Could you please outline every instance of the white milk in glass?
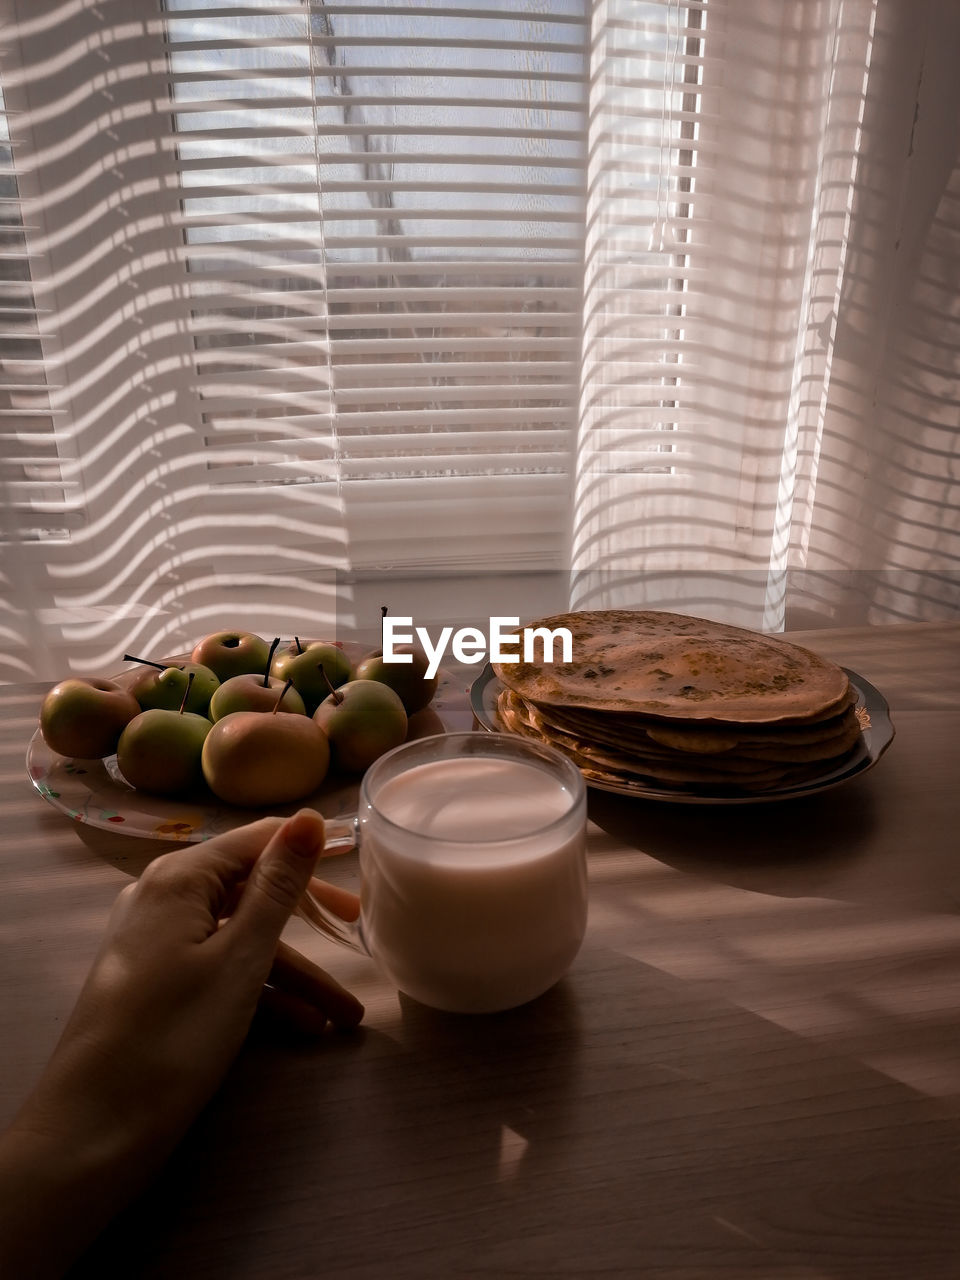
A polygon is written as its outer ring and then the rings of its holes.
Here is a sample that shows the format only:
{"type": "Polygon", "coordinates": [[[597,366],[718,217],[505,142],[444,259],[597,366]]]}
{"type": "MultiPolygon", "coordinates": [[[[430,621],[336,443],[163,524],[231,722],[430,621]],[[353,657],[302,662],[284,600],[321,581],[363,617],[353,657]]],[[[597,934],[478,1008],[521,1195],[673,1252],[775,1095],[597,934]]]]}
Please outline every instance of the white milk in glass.
{"type": "Polygon", "coordinates": [[[578,952],[586,926],[587,896],[583,817],[570,790],[545,770],[514,759],[472,755],[417,764],[383,783],[372,798],[374,811],[364,819],[361,843],[363,937],[367,948],[400,990],[436,1008],[475,1012],[512,1007],[536,997],[558,981],[578,952]]]}

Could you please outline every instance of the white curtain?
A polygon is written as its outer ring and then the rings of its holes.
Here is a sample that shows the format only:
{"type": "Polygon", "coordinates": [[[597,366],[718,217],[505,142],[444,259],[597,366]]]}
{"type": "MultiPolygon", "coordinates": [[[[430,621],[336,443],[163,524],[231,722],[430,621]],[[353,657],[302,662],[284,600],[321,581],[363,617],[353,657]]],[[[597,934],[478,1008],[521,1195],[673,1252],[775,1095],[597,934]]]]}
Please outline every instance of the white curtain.
{"type": "Polygon", "coordinates": [[[957,325],[960,218],[958,159],[960,12],[953,3],[898,3],[894,0],[712,1],[702,8],[702,75],[693,128],[680,135],[693,101],[683,54],[694,32],[680,5],[666,5],[667,54],[652,43],[632,4],[608,0],[596,7],[591,81],[594,160],[588,184],[584,372],[574,550],[574,600],[580,605],[648,603],[765,626],[908,620],[956,615],[960,605],[960,336],[957,325]],[[637,86],[667,85],[659,152],[655,111],[637,117],[637,86]],[[636,174],[656,155],[656,204],[636,218],[636,174]]]}
{"type": "Polygon", "coordinates": [[[172,649],[224,624],[283,634],[375,618],[381,578],[404,600],[417,576],[437,574],[429,608],[445,621],[558,607],[669,607],[762,627],[955,616],[960,610],[958,64],[960,15],[950,0],[533,0],[477,6],[197,0],[0,0],[5,55],[0,74],[12,137],[6,181],[2,434],[3,547],[0,679],[114,667],[125,648],[172,649]]]}

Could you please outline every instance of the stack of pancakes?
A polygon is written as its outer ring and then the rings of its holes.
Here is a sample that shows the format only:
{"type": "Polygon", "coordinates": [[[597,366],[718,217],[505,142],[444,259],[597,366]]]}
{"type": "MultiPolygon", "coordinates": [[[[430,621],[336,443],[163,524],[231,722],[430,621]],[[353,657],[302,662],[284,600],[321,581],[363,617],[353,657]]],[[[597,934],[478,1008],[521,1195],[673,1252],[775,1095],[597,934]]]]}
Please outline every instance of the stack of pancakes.
{"type": "Polygon", "coordinates": [[[575,761],[588,781],[625,790],[705,791],[721,795],[753,794],[799,785],[832,772],[857,750],[862,740],[855,693],[843,668],[778,637],[674,613],[609,610],[558,614],[526,625],[554,630],[565,626],[572,634],[572,661],[497,663],[493,667],[503,686],[496,712],[504,729],[551,743],[575,761]]]}

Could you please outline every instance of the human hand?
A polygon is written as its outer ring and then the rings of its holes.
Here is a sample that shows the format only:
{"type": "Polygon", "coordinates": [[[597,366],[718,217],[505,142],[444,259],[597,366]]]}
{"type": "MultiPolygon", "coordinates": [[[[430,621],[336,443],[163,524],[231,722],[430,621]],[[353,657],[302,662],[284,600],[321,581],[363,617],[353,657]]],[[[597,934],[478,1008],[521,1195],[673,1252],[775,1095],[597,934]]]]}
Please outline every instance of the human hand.
{"type": "MultiPolygon", "coordinates": [[[[304,809],[290,820],[264,819],[199,845],[178,849],[153,861],[138,881],[121,892],[108,921],[106,935],[51,1061],[0,1148],[0,1187],[19,1197],[32,1184],[31,1204],[20,1213],[36,1217],[54,1191],[61,1226],[66,1187],[76,1228],[89,1238],[155,1172],[215,1090],[240,1047],[260,1002],[293,1017],[299,1026],[321,1030],[327,1021],[349,1028],[362,1019],[363,1007],[330,977],[278,941],[281,932],[310,879],[325,836],[320,816],[304,809]]],[[[356,913],[356,896],[327,887],[328,904],[345,915],[356,913]]],[[[55,1270],[10,1271],[19,1275],[56,1275],[55,1270]]],[[[59,1231],[59,1250],[70,1232],[59,1231]]]]}

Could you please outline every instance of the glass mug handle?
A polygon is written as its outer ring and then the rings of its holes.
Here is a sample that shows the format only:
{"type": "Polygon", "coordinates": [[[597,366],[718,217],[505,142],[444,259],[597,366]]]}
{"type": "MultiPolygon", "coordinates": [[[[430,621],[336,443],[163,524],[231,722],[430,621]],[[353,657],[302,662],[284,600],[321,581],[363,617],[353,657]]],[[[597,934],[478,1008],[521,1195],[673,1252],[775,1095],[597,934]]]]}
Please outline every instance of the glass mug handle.
{"type": "MultiPolygon", "coordinates": [[[[319,902],[308,890],[301,896],[296,913],[321,934],[364,955],[369,954],[363,942],[359,921],[346,921],[319,902]]],[[[354,814],[339,818],[325,820],[326,836],[321,858],[352,850],[359,846],[360,830],[358,815],[354,814]]]]}

